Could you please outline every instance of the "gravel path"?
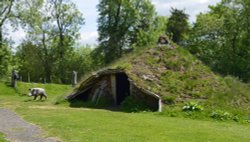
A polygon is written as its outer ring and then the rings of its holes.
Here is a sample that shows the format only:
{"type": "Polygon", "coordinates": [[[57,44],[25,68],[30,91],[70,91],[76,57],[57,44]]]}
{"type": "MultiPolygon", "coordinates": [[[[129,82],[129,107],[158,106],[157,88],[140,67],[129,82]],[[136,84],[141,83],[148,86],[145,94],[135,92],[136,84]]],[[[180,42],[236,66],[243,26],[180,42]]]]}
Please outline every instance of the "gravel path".
{"type": "Polygon", "coordinates": [[[54,138],[47,138],[43,137],[43,134],[41,129],[36,126],[26,122],[14,113],[6,109],[1,109],[0,107],[0,132],[4,133],[7,139],[12,142],[60,142],[54,138]]]}

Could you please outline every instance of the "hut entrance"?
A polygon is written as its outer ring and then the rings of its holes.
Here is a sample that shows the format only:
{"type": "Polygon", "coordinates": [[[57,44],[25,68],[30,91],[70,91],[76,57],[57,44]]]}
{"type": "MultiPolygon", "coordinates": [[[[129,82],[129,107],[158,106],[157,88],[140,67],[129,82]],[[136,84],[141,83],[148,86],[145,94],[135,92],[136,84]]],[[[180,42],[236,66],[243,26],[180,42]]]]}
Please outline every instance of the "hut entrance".
{"type": "Polygon", "coordinates": [[[120,73],[116,74],[116,90],[117,98],[116,96],[117,105],[119,105],[124,101],[126,97],[130,95],[130,84],[128,80],[128,76],[124,73],[120,73]]]}
{"type": "Polygon", "coordinates": [[[82,91],[78,92],[75,98],[73,99],[77,100],[86,101],[89,99],[89,94],[91,93],[92,87],[88,88],[82,91]]]}

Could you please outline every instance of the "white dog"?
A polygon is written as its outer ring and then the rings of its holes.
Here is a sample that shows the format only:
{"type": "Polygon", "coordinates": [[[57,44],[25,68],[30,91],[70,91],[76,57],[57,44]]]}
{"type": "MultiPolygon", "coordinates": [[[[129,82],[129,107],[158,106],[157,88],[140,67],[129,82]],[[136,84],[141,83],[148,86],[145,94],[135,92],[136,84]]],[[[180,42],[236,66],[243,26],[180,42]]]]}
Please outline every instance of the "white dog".
{"type": "Polygon", "coordinates": [[[29,96],[34,96],[34,100],[36,100],[37,97],[40,96],[40,101],[44,96],[46,100],[47,99],[47,95],[45,91],[45,89],[41,88],[30,88],[29,91],[30,91],[29,96]]]}

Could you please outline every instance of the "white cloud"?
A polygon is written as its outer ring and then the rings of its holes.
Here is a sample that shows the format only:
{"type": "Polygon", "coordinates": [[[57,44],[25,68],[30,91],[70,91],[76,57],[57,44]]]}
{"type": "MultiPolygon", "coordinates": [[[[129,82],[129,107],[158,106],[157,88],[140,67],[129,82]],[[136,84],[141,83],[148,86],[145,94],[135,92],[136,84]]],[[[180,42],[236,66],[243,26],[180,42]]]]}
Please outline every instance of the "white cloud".
{"type": "Polygon", "coordinates": [[[200,3],[205,3],[209,2],[209,0],[199,0],[200,3]]]}
{"type": "Polygon", "coordinates": [[[98,13],[96,7],[99,2],[99,0],[85,0],[84,2],[81,0],[73,0],[76,4],[80,11],[82,12],[85,19],[85,25],[82,26],[81,31],[80,30],[81,36],[80,43],[83,44],[88,44],[90,45],[97,44],[98,33],[97,30],[97,21],[98,13]]]}
{"type": "Polygon", "coordinates": [[[6,25],[7,31],[8,32],[3,34],[5,34],[4,36],[12,41],[14,41],[14,44],[13,44],[15,47],[19,45],[25,38],[26,34],[24,30],[20,28],[16,30],[12,29],[14,28],[9,24],[6,25]]]}
{"type": "Polygon", "coordinates": [[[196,17],[196,15],[200,13],[200,12],[204,12],[208,10],[208,5],[213,5],[221,1],[222,0],[152,0],[153,4],[154,4],[159,15],[168,16],[170,15],[170,11],[171,7],[179,9],[185,9],[185,12],[190,15],[190,21],[193,22],[195,21],[196,17]]]}
{"type": "Polygon", "coordinates": [[[88,44],[92,45],[97,43],[98,33],[97,31],[94,31],[90,32],[82,32],[81,35],[80,43],[83,44],[88,44]]]}

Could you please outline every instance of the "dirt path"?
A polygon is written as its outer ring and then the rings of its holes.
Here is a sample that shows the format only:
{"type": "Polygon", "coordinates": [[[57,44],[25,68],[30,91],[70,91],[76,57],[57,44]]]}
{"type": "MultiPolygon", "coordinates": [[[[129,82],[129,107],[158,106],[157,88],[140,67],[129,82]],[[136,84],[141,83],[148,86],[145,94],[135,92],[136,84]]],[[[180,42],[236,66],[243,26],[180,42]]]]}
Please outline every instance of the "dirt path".
{"type": "Polygon", "coordinates": [[[14,113],[6,109],[1,109],[0,107],[0,132],[4,133],[7,139],[12,142],[60,142],[54,138],[47,138],[43,137],[43,133],[42,133],[41,129],[36,126],[26,122],[14,113]]]}

